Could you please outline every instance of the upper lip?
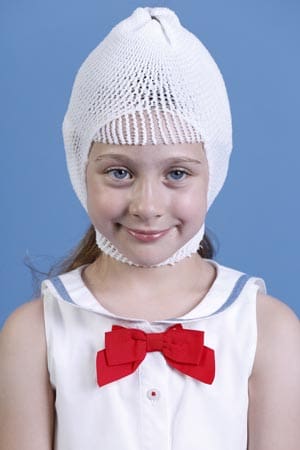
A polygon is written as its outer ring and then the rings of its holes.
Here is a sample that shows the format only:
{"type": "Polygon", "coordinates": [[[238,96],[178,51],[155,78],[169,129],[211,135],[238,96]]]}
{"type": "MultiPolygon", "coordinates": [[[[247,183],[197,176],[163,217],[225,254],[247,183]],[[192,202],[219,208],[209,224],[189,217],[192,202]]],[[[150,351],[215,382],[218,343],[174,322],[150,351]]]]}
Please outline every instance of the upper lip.
{"type": "Polygon", "coordinates": [[[132,229],[127,227],[128,230],[133,232],[135,233],[147,235],[152,235],[161,233],[166,231],[169,229],[157,230],[146,230],[136,229],[132,229]]]}

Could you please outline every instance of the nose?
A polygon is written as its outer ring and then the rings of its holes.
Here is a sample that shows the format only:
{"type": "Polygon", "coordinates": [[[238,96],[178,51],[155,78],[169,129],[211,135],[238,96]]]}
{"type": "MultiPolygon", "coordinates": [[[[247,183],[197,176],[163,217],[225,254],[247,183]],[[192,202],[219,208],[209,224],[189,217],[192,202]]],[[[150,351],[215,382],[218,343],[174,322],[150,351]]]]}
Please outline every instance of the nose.
{"type": "Polygon", "coordinates": [[[164,201],[162,192],[159,192],[158,184],[158,180],[142,179],[137,181],[136,181],[132,189],[131,194],[129,205],[129,213],[134,216],[146,220],[157,217],[161,217],[163,214],[163,205],[164,201]]]}

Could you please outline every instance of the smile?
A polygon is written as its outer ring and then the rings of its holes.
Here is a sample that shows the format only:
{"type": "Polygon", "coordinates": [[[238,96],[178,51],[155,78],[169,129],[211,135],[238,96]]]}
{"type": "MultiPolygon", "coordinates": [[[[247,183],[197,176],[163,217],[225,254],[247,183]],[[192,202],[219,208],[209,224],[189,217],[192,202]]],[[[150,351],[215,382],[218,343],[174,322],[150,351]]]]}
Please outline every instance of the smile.
{"type": "Polygon", "coordinates": [[[133,230],[125,227],[127,232],[132,236],[141,241],[146,242],[151,242],[160,238],[167,234],[170,229],[162,230],[149,230],[151,231],[145,230],[133,230]]]}

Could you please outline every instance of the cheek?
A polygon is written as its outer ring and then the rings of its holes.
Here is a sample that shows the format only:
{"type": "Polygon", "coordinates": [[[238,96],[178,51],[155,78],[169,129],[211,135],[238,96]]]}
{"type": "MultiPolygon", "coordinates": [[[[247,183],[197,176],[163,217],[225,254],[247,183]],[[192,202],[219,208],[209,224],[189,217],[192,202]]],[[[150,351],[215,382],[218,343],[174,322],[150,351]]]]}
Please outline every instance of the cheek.
{"type": "Polygon", "coordinates": [[[197,222],[198,220],[202,221],[206,214],[207,210],[207,189],[204,183],[203,185],[195,187],[189,191],[188,195],[181,195],[177,197],[174,201],[173,207],[176,212],[177,216],[181,218],[184,221],[192,221],[197,222]]]}
{"type": "Polygon", "coordinates": [[[88,213],[93,222],[103,222],[108,219],[118,218],[122,213],[122,208],[124,207],[124,203],[119,193],[115,193],[113,190],[109,189],[102,185],[102,186],[96,185],[98,184],[89,183],[87,187],[87,205],[88,213]]]}

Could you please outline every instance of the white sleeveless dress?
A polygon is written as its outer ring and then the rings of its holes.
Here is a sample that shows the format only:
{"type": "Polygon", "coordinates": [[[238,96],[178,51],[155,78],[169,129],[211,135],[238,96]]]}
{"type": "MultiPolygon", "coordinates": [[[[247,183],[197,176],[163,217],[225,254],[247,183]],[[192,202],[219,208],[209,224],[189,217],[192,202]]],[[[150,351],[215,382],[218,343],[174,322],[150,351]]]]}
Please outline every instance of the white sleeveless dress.
{"type": "Polygon", "coordinates": [[[48,367],[51,383],[56,392],[55,444],[53,450],[242,450],[247,450],[248,381],[253,365],[257,340],[256,317],[256,297],[258,290],[265,292],[264,281],[210,261],[217,268],[217,276],[211,288],[203,300],[192,310],[183,316],[154,322],[117,316],[102,307],[83,282],[81,272],[84,266],[66,274],[43,282],[42,295],[44,304],[48,367]],[[104,335],[114,324],[132,328],[138,328],[146,332],[162,332],[175,323],[181,323],[184,328],[205,331],[204,344],[215,351],[216,374],[212,385],[205,384],[170,367],[160,352],[149,352],[136,371],[130,375],[101,387],[97,386],[96,371],[96,353],[104,348],[104,335]]]}

